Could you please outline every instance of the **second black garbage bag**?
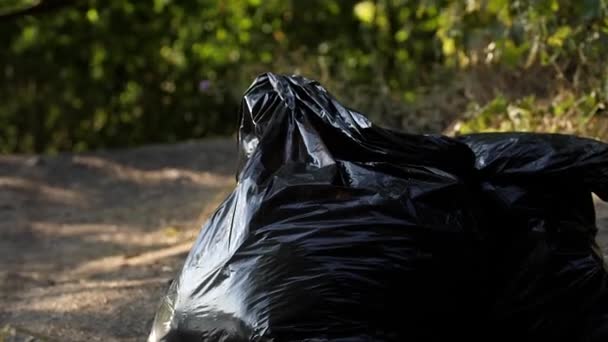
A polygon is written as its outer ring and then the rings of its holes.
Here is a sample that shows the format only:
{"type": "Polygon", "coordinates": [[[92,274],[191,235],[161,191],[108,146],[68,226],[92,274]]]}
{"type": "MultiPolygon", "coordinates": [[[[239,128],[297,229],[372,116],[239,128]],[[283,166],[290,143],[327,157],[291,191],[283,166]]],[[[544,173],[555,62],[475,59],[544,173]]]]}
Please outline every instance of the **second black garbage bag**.
{"type": "Polygon", "coordinates": [[[481,315],[482,279],[485,259],[480,258],[479,212],[475,192],[466,180],[474,171],[474,155],[465,144],[443,136],[401,134],[377,127],[361,114],[342,106],[319,83],[304,78],[265,74],[256,79],[243,98],[238,142],[240,155],[236,187],[203,227],[179,275],[172,284],[157,313],[148,341],[432,341],[453,336],[466,337],[475,333],[481,315]]]}
{"type": "Polygon", "coordinates": [[[489,332],[501,331],[492,341],[532,341],[597,342],[608,341],[608,278],[602,253],[596,242],[597,227],[592,192],[604,200],[608,199],[608,145],[595,140],[568,135],[511,132],[474,134],[458,138],[470,147],[476,156],[477,181],[486,218],[482,229],[485,233],[486,258],[490,261],[487,287],[490,291],[485,326],[489,332]]]}

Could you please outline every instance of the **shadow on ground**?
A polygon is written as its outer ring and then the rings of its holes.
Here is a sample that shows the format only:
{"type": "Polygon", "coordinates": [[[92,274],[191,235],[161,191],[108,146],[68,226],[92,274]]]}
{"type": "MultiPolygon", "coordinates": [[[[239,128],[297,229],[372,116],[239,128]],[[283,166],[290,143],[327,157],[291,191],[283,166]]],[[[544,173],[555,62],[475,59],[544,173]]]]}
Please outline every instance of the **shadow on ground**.
{"type": "Polygon", "coordinates": [[[47,157],[9,156],[0,157],[0,303],[0,328],[9,325],[8,330],[40,336],[51,341],[144,341],[157,305],[170,280],[178,270],[204,220],[227,195],[234,185],[236,147],[233,139],[217,139],[169,146],[150,146],[133,150],[47,157]]]}

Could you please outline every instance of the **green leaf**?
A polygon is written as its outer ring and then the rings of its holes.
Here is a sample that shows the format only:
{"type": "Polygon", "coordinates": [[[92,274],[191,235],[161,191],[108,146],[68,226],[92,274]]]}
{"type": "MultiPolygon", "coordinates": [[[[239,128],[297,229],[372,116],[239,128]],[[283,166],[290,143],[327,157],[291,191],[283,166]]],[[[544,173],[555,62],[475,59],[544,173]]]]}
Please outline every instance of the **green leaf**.
{"type": "Polygon", "coordinates": [[[374,2],[370,1],[361,1],[355,5],[353,9],[355,17],[361,21],[368,24],[372,23],[374,19],[376,8],[374,2]]]}
{"type": "Polygon", "coordinates": [[[568,39],[572,32],[572,30],[570,26],[561,26],[547,39],[547,43],[551,46],[556,47],[562,47],[564,43],[565,40],[568,39]]]}
{"type": "Polygon", "coordinates": [[[509,0],[489,0],[487,6],[487,8],[490,13],[497,14],[503,10],[508,8],[509,4],[509,0]]]}
{"type": "Polygon", "coordinates": [[[444,54],[444,55],[449,56],[453,55],[456,51],[456,42],[453,38],[449,37],[445,37],[447,38],[442,39],[442,50],[444,54]]]}
{"type": "Polygon", "coordinates": [[[99,22],[99,15],[96,9],[90,9],[86,11],[86,16],[89,22],[94,23],[96,23],[98,20],[99,22]]]}
{"type": "Polygon", "coordinates": [[[410,32],[404,29],[399,29],[395,34],[395,40],[398,42],[403,42],[407,40],[409,38],[410,32]]]}

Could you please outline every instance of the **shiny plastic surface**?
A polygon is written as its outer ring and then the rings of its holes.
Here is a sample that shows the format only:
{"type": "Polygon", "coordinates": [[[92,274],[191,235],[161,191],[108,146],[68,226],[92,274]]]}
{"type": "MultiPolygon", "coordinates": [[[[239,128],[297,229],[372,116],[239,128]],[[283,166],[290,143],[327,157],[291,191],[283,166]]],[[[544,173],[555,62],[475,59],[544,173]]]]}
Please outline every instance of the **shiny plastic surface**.
{"type": "Polygon", "coordinates": [[[576,137],[562,149],[555,145],[555,153],[547,158],[541,147],[544,137],[520,136],[520,142],[501,148],[511,137],[476,135],[455,139],[437,135],[408,135],[376,127],[363,115],[341,105],[319,83],[300,77],[266,74],[258,77],[243,97],[238,140],[240,155],[236,187],[203,227],[178,277],[173,281],[156,314],[149,341],[345,341],[498,341],[502,336],[543,337],[549,326],[576,337],[552,341],[603,341],[601,329],[608,326],[604,314],[606,272],[594,242],[595,228],[590,191],[602,191],[607,161],[606,146],[596,141],[582,147],[576,137]],[[536,162],[524,152],[528,147],[541,149],[537,153],[551,162],[536,162]],[[574,311],[561,315],[549,311],[562,309],[558,301],[574,311]],[[576,325],[569,330],[559,326],[573,317],[576,325]],[[567,170],[578,170],[573,182],[567,170]],[[555,179],[540,182],[546,176],[555,179]]]}

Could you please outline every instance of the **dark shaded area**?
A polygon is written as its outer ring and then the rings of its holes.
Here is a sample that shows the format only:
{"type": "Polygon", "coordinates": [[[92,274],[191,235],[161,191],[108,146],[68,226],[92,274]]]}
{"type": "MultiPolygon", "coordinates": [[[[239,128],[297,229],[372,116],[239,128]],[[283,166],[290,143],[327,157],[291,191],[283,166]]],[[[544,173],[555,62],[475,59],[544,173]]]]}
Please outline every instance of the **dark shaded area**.
{"type": "Polygon", "coordinates": [[[608,181],[607,176],[608,145],[594,140],[559,134],[511,133],[475,134],[461,137],[460,141],[465,143],[475,152],[481,199],[486,217],[484,245],[487,249],[484,255],[489,261],[488,273],[489,307],[484,326],[489,334],[495,331],[504,331],[496,341],[531,340],[564,341],[603,341],[608,339],[608,308],[604,305],[608,297],[608,269],[602,252],[596,240],[597,234],[596,218],[592,193],[603,199],[608,199],[608,181]]]}

